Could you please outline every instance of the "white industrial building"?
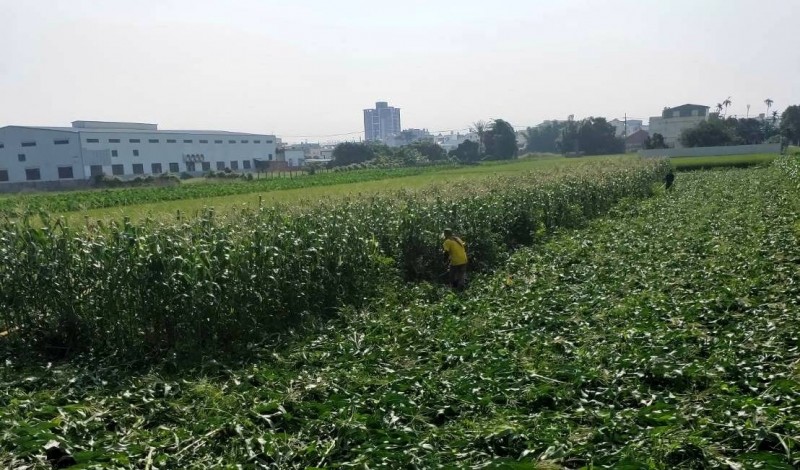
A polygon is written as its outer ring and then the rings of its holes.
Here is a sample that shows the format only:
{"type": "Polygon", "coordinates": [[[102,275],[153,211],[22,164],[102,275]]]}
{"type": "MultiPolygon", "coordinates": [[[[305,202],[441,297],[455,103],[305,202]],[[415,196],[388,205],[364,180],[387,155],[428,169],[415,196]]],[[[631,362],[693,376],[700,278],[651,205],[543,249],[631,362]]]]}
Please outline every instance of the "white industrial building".
{"type": "Polygon", "coordinates": [[[180,130],[159,130],[156,124],[119,122],[75,121],[71,127],[48,127],[8,126],[0,128],[0,185],[7,183],[83,180],[102,174],[123,177],[186,172],[196,174],[212,170],[248,171],[255,169],[255,161],[269,162],[276,158],[276,139],[274,135],[267,135],[220,131],[180,130]]]}
{"type": "Polygon", "coordinates": [[[683,105],[664,109],[661,116],[651,117],[649,123],[649,134],[652,136],[657,133],[663,136],[665,144],[669,147],[679,148],[682,147],[680,141],[680,137],[683,130],[692,128],[696,126],[701,122],[709,120],[710,116],[708,106],[692,104],[685,104],[683,105]]]}

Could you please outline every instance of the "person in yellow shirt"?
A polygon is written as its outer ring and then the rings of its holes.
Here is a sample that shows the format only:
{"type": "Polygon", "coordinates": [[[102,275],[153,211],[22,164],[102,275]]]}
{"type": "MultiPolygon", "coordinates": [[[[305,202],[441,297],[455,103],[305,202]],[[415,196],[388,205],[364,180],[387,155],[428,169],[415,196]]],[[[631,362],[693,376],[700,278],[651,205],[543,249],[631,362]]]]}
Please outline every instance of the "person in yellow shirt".
{"type": "Polygon", "coordinates": [[[465,288],[467,264],[468,260],[465,247],[465,243],[459,237],[455,237],[451,229],[445,228],[443,235],[445,239],[443,245],[444,252],[448,255],[450,267],[449,270],[451,287],[457,290],[462,290],[465,288]]]}

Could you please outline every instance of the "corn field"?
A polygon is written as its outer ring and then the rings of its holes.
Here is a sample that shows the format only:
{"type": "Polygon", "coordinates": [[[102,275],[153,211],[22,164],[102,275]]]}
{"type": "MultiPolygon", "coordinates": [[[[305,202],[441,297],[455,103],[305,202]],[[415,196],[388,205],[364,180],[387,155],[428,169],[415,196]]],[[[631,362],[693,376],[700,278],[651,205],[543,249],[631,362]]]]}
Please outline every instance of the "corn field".
{"type": "Polygon", "coordinates": [[[393,279],[436,281],[444,269],[439,238],[443,226],[451,227],[466,240],[473,270],[486,271],[502,263],[515,247],[533,244],[558,227],[573,227],[605,212],[622,199],[648,197],[669,166],[664,160],[629,161],[605,162],[545,170],[414,192],[391,193],[299,208],[267,207],[237,213],[235,217],[220,217],[210,209],[199,217],[168,224],[151,222],[97,224],[87,228],[70,226],[61,219],[25,217],[0,221],[0,332],[5,332],[4,344],[12,350],[61,357],[88,351],[137,357],[161,356],[169,352],[207,354],[241,348],[310,317],[329,315],[344,305],[358,306],[393,279]]]}

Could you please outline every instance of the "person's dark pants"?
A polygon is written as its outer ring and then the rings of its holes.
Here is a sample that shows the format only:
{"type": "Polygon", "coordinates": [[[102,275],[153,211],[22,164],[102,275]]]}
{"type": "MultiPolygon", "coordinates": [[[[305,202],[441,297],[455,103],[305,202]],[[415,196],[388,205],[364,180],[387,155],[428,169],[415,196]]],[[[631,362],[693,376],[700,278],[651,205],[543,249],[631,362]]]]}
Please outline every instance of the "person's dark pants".
{"type": "Polygon", "coordinates": [[[463,265],[450,266],[450,281],[451,287],[457,290],[462,290],[465,288],[466,280],[466,264],[461,264],[463,265]]]}

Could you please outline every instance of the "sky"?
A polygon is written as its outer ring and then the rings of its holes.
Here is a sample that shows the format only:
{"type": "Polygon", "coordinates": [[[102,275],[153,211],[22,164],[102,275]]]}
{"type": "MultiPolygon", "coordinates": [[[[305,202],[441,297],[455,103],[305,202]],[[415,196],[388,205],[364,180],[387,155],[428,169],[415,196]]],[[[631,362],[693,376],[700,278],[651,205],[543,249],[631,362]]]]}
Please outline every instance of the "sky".
{"type": "Polygon", "coordinates": [[[434,0],[393,2],[349,0],[324,1],[220,0],[0,0],[0,125],[68,126],[72,120],[155,122],[162,129],[208,129],[275,134],[289,142],[351,140],[363,137],[363,110],[382,100],[401,109],[402,128],[426,128],[433,132],[466,129],[475,121],[502,118],[521,128],[549,119],[595,116],[644,119],[659,114],[664,107],[690,103],[712,106],[730,97],[729,114],[764,113],[766,97],[774,101],[773,110],[800,103],[800,38],[797,34],[800,0],[506,0],[497,2],[434,0]]]}

